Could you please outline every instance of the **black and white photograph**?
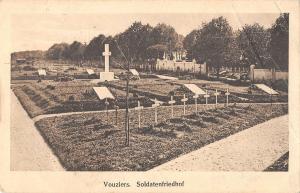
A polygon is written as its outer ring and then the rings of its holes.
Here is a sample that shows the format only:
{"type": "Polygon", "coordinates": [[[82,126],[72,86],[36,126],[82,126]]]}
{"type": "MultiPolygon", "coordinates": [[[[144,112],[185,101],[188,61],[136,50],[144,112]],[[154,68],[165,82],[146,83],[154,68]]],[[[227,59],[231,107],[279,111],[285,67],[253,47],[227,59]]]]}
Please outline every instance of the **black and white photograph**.
{"type": "MultiPolygon", "coordinates": [[[[9,65],[9,99],[10,113],[1,115],[0,118],[9,116],[9,171],[14,172],[76,172],[76,176],[84,172],[95,172],[101,175],[136,172],[140,175],[153,174],[157,176],[166,172],[252,172],[252,174],[289,174],[291,170],[291,133],[289,129],[293,122],[290,116],[292,94],[299,91],[291,89],[291,65],[298,65],[291,61],[291,38],[291,12],[283,10],[275,12],[266,11],[252,12],[151,12],[145,13],[141,11],[113,13],[105,12],[90,13],[56,12],[45,9],[45,13],[18,13],[10,15],[10,61],[4,65],[9,65]]],[[[98,182],[105,191],[113,191],[110,187],[181,187],[188,186],[188,180],[176,180],[172,181],[139,181],[135,184],[108,181],[98,182]]],[[[7,104],[1,95],[0,105],[7,104]]]]}
{"type": "Polygon", "coordinates": [[[60,170],[83,171],[244,171],[288,171],[288,65],[289,13],[272,14],[264,13],[232,15],[225,14],[141,14],[95,15],[91,16],[71,15],[42,16],[38,18],[34,15],[16,17],[14,27],[17,40],[15,44],[21,51],[11,53],[12,130],[11,170],[60,170]],[[112,21],[107,25],[103,24],[107,19],[112,21]],[[32,42],[27,39],[33,36],[36,38],[32,42]],[[36,32],[31,31],[33,21],[36,32]]]}

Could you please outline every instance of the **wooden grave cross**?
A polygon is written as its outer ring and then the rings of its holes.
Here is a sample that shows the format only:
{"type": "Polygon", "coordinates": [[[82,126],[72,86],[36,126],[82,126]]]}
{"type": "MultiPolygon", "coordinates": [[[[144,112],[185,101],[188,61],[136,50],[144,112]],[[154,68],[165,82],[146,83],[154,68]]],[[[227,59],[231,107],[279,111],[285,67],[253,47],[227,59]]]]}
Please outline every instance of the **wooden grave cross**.
{"type": "Polygon", "coordinates": [[[181,99],[181,103],[182,101],[184,105],[183,108],[184,106],[183,110],[185,110],[183,112],[185,116],[186,112],[186,102],[188,101],[188,97],[187,99],[184,93],[183,99],[181,99]]]}
{"type": "Polygon", "coordinates": [[[141,111],[143,108],[144,107],[140,105],[140,101],[138,101],[138,106],[134,108],[134,109],[138,111],[138,128],[141,128],[141,111]]]}
{"type": "Polygon", "coordinates": [[[107,120],[107,124],[109,124],[109,120],[108,111],[108,107],[109,103],[106,97],[105,102],[106,110],[107,120]]]}
{"type": "Polygon", "coordinates": [[[195,106],[196,114],[198,112],[197,105],[197,98],[199,98],[199,95],[195,94],[197,95],[194,95],[193,97],[195,100],[195,106]]]}
{"type": "Polygon", "coordinates": [[[155,108],[155,122],[157,125],[158,120],[157,122],[157,107],[160,106],[160,105],[156,98],[155,97],[155,101],[153,105],[151,106],[155,108]]]}
{"type": "Polygon", "coordinates": [[[226,105],[228,108],[229,98],[230,93],[228,87],[225,94],[226,96],[226,105]]]}
{"type": "Polygon", "coordinates": [[[204,95],[206,103],[207,106],[208,103],[208,99],[210,96],[207,91],[206,89],[206,94],[204,95]]]}
{"type": "Polygon", "coordinates": [[[218,99],[218,95],[220,95],[220,94],[217,90],[217,88],[215,94],[214,92],[215,97],[216,101],[215,99],[216,103],[216,107],[217,109],[218,99]]]}
{"type": "Polygon", "coordinates": [[[167,103],[171,105],[171,115],[172,119],[174,115],[173,108],[173,104],[177,103],[175,102],[177,101],[173,100],[173,96],[171,96],[171,100],[167,103]]]}
{"type": "Polygon", "coordinates": [[[117,126],[118,122],[118,112],[119,106],[117,105],[114,106],[115,110],[115,120],[116,118],[115,123],[116,121],[115,125],[117,126]]]}

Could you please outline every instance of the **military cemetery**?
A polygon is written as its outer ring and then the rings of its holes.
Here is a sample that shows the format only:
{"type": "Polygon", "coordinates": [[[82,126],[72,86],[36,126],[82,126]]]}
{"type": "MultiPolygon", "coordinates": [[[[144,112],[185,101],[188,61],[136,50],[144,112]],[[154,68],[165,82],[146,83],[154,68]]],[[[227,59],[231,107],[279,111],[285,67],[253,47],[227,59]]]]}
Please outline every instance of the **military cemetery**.
{"type": "MultiPolygon", "coordinates": [[[[278,74],[281,69],[287,73],[288,65],[281,60],[274,63],[270,60],[265,60],[265,55],[271,56],[277,52],[264,53],[258,44],[261,36],[271,37],[270,41],[276,44],[275,34],[281,18],[289,16],[281,13],[268,30],[256,24],[244,25],[233,38],[233,31],[225,17],[214,18],[198,29],[184,37],[176,32],[173,27],[165,24],[159,24],[155,27],[144,25],[140,22],[134,22],[123,34],[113,37],[97,36],[87,45],[76,41],[71,44],[55,44],[46,51],[29,58],[17,52],[12,54],[11,63],[11,89],[43,138],[64,169],[72,171],[147,171],[218,141],[266,122],[288,114],[288,76],[278,74]],[[142,46],[136,42],[142,42],[150,34],[161,35],[160,40],[152,43],[146,42],[142,46]],[[222,29],[226,29],[231,36],[213,39],[223,34],[217,26],[224,25],[222,29]],[[247,47],[250,40],[245,37],[249,32],[258,47],[247,47]],[[255,70],[260,69],[273,69],[273,76],[255,70]],[[238,46],[224,45],[225,39],[236,41],[238,46]],[[73,52],[68,59],[63,50],[67,46],[73,52]],[[259,56],[255,55],[251,49],[256,49],[259,56]],[[158,33],[158,31],[165,31],[164,35],[158,33]],[[56,56],[57,51],[62,53],[56,56]]],[[[270,160],[265,169],[270,166],[288,150],[270,160]]],[[[287,171],[287,164],[282,167],[273,169],[287,171]]],[[[287,163],[288,157],[283,162],[287,163]]]]}

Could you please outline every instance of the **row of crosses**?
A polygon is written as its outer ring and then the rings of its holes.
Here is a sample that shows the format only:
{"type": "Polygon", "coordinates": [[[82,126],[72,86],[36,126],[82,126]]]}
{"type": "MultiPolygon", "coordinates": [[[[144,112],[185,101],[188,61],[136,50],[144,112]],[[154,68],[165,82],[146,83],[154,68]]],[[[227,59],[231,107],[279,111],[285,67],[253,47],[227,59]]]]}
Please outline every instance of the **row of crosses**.
{"type": "MultiPolygon", "coordinates": [[[[156,125],[158,122],[158,115],[157,108],[161,105],[161,101],[160,103],[155,97],[154,103],[152,106],[154,109],[154,121],[156,125]]],[[[138,103],[137,107],[134,108],[134,110],[138,111],[138,128],[141,128],[141,110],[145,107],[141,106],[140,101],[138,101],[138,103]]],[[[169,103],[171,107],[171,118],[175,117],[174,116],[174,111],[173,106],[176,102],[173,98],[173,96],[171,96],[171,100],[167,102],[169,103]]],[[[188,99],[184,93],[182,100],[181,98],[181,102],[183,102],[183,114],[186,115],[186,103],[188,100],[188,99]]],[[[217,109],[218,101],[218,97],[220,94],[216,88],[214,95],[215,97],[215,105],[217,109]]],[[[195,100],[195,111],[198,112],[198,107],[197,100],[199,97],[199,95],[194,95],[193,97],[195,100]]],[[[229,96],[230,94],[228,88],[225,93],[226,97],[226,106],[228,106],[229,100],[229,96]]],[[[205,103],[207,106],[208,104],[208,99],[210,96],[206,89],[206,92],[204,96],[206,102],[205,103]]],[[[107,124],[108,122],[108,106],[109,104],[107,100],[105,102],[107,114],[107,124]]],[[[116,125],[117,123],[117,112],[119,108],[118,106],[115,106],[116,112],[116,125]]]]}
{"type": "MultiPolygon", "coordinates": [[[[157,125],[157,107],[159,107],[161,105],[157,99],[155,97],[154,103],[152,106],[155,110],[155,122],[157,125]]],[[[171,118],[175,117],[174,116],[174,111],[173,106],[176,102],[173,98],[173,96],[171,96],[171,100],[167,103],[170,104],[171,108],[171,118]]],[[[184,93],[182,100],[181,98],[181,102],[183,102],[183,114],[186,115],[186,103],[188,100],[188,99],[184,93]]],[[[215,100],[215,104],[217,108],[218,102],[218,97],[220,94],[216,88],[215,94],[214,92],[215,100]]],[[[230,93],[228,88],[225,93],[226,97],[226,106],[228,106],[229,101],[229,97],[230,93]]],[[[198,111],[197,99],[199,98],[199,95],[194,95],[193,97],[195,100],[195,111],[198,112],[198,111]]],[[[206,90],[204,97],[206,99],[206,103],[204,104],[208,105],[208,99],[210,96],[206,90]]]]}

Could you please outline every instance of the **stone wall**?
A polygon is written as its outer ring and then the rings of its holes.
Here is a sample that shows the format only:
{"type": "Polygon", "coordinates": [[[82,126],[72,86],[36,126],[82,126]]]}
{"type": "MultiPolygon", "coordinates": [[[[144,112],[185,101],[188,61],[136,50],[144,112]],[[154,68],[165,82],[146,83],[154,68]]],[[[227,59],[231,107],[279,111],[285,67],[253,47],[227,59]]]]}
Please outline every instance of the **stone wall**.
{"type": "Polygon", "coordinates": [[[253,65],[251,65],[249,73],[249,77],[251,81],[255,81],[272,80],[272,81],[279,80],[288,80],[288,72],[278,71],[277,71],[274,69],[255,69],[255,66],[253,65]]]}
{"type": "Polygon", "coordinates": [[[208,74],[207,73],[206,67],[206,63],[202,64],[197,64],[195,60],[191,61],[193,62],[184,61],[166,60],[167,59],[162,60],[158,59],[156,65],[156,70],[166,70],[174,72],[178,71],[183,72],[198,73],[204,75],[208,74]]]}

